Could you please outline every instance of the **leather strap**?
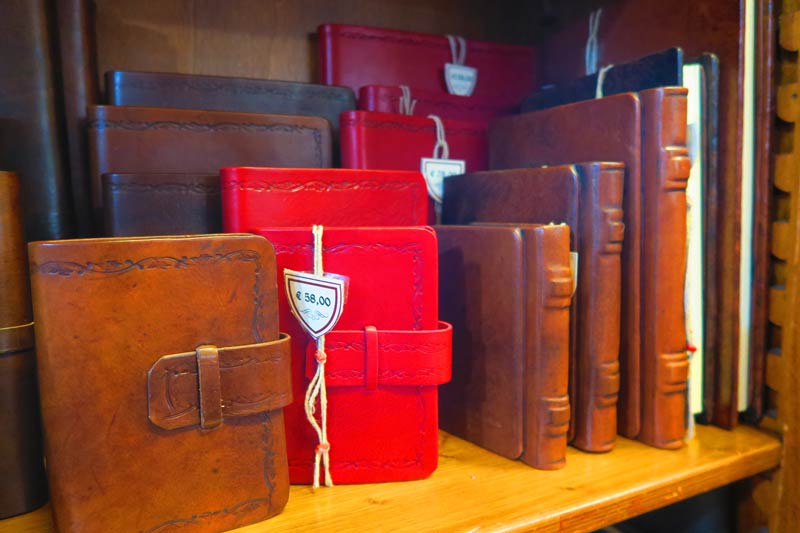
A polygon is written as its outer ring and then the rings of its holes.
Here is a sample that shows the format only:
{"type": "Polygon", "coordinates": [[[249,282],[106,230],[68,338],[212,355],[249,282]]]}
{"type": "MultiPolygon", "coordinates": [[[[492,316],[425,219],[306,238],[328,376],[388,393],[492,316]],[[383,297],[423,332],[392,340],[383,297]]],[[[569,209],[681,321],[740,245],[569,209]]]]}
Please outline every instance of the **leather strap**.
{"type": "Polygon", "coordinates": [[[195,351],[162,356],[148,371],[148,416],[152,423],[164,429],[174,429],[195,426],[208,429],[218,426],[227,418],[245,416],[281,408],[292,402],[290,337],[282,332],[278,340],[255,344],[220,348],[210,345],[199,346],[195,351]]]}
{"type": "MultiPolygon", "coordinates": [[[[369,325],[363,330],[335,330],[326,334],[326,383],[328,387],[364,387],[373,390],[380,386],[432,386],[449,382],[451,373],[452,339],[452,325],[440,321],[437,330],[401,331],[379,330],[369,325]]],[[[311,379],[316,368],[314,353],[317,344],[312,340],[307,346],[306,356],[306,376],[311,379]]]]}
{"type": "Polygon", "coordinates": [[[33,349],[34,345],[34,322],[22,325],[0,328],[0,355],[9,354],[33,349]]]}

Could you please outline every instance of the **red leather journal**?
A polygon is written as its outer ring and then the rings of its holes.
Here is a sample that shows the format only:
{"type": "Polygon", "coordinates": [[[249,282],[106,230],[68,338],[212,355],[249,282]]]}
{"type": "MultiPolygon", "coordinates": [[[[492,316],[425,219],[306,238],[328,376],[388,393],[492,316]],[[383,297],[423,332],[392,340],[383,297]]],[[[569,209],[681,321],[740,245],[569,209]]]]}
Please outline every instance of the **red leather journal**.
{"type": "MultiPolygon", "coordinates": [[[[336,228],[323,229],[323,271],[350,277],[348,293],[341,317],[334,329],[326,335],[327,364],[328,434],[333,482],[339,484],[417,479],[426,477],[436,468],[438,443],[437,385],[449,381],[451,357],[451,328],[438,322],[437,265],[437,239],[431,227],[336,228]]],[[[291,483],[311,483],[313,476],[313,466],[317,436],[309,424],[301,400],[285,409],[291,483]]],[[[311,228],[271,229],[253,230],[273,243],[277,257],[279,285],[283,285],[284,268],[302,271],[313,271],[314,246],[311,228]]],[[[292,337],[292,379],[295,398],[303,398],[308,383],[316,368],[313,339],[304,331],[290,311],[285,291],[279,292],[280,323],[292,337]]]]}
{"type": "Polygon", "coordinates": [[[427,219],[428,205],[426,185],[420,172],[335,169],[296,169],[237,167],[229,167],[221,170],[221,180],[224,230],[228,232],[248,231],[255,227],[296,226],[318,224],[337,226],[401,226],[424,225],[427,219]]]}
{"type": "MultiPolygon", "coordinates": [[[[413,105],[412,115],[424,117],[431,114],[436,115],[443,119],[449,119],[482,122],[486,123],[490,120],[499,116],[511,114],[520,107],[515,104],[498,104],[490,99],[473,96],[468,97],[415,88],[409,88],[410,101],[413,105]]],[[[398,86],[368,85],[360,88],[358,95],[358,110],[392,113],[402,113],[401,102],[403,98],[403,90],[398,86]]]]}
{"type": "MultiPolygon", "coordinates": [[[[444,78],[444,64],[453,61],[451,49],[447,36],[426,34],[353,25],[326,24],[318,27],[320,79],[323,84],[349,86],[356,91],[368,84],[407,85],[447,94],[444,78]]],[[[534,48],[524,46],[466,40],[465,65],[477,68],[477,80],[473,95],[492,99],[499,103],[511,103],[517,105],[535,88],[536,52],[534,48]]]]}

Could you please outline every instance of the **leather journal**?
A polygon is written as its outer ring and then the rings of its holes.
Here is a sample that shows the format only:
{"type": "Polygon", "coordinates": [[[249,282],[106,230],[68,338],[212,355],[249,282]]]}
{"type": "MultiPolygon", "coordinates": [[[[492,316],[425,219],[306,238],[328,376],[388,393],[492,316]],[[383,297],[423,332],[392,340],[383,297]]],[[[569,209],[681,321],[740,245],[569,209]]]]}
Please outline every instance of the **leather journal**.
{"type": "Polygon", "coordinates": [[[564,224],[541,226],[437,226],[441,276],[439,289],[440,317],[453,325],[453,369],[451,381],[440,389],[440,420],[443,429],[509,458],[520,458],[529,465],[543,469],[556,469],[565,466],[570,403],[567,392],[569,332],[569,310],[573,287],[569,250],[569,228],[564,224]]]}
{"type": "Polygon", "coordinates": [[[165,174],[156,173],[118,174],[111,173],[102,175],[104,204],[105,230],[107,236],[134,236],[208,234],[221,232],[221,210],[219,176],[215,174],[183,174],[179,173],[165,174]]]}
{"type": "Polygon", "coordinates": [[[338,138],[338,121],[340,112],[356,109],[356,100],[353,90],[348,87],[341,87],[295,82],[247,78],[159,72],[111,71],[106,73],[106,88],[108,104],[113,105],[196,109],[238,112],[317,116],[327,119],[331,123],[334,138],[338,138]]]}
{"type": "Polygon", "coordinates": [[[424,117],[431,114],[436,115],[443,119],[474,121],[486,123],[490,120],[499,116],[511,114],[519,109],[519,104],[499,104],[487,98],[481,98],[474,96],[467,97],[420,89],[414,87],[408,88],[407,97],[400,86],[367,85],[360,88],[358,95],[358,110],[391,113],[404,113],[405,105],[410,106],[412,115],[424,117]]]}
{"type": "Polygon", "coordinates": [[[605,96],[666,86],[680,86],[682,82],[683,53],[681,48],[674,47],[639,58],[634,61],[611,65],[606,69],[602,76],[598,73],[564,82],[545,86],[523,99],[521,107],[523,113],[596,98],[598,94],[605,96]]]}
{"type": "Polygon", "coordinates": [[[57,58],[53,57],[56,41],[51,26],[53,2],[46,0],[10,0],[2,3],[3,28],[0,32],[0,168],[15,172],[20,177],[22,210],[26,236],[30,239],[51,239],[68,238],[74,235],[73,216],[69,186],[67,153],[61,143],[62,123],[61,99],[58,93],[61,73],[57,58]]]}
{"type": "Polygon", "coordinates": [[[496,120],[490,131],[490,159],[493,167],[503,168],[552,164],[602,157],[623,162],[626,168],[624,199],[625,241],[622,252],[623,291],[622,314],[620,407],[618,420],[620,433],[658,447],[673,448],[682,446],[685,429],[685,398],[688,364],[683,316],[683,288],[686,248],[686,214],[685,193],[690,167],[685,142],[686,118],[686,89],[674,87],[651,89],[637,93],[627,93],[496,120]]]}
{"type": "MultiPolygon", "coordinates": [[[[349,285],[341,317],[331,332],[325,335],[327,399],[327,434],[330,447],[330,471],[334,484],[394,481],[425,478],[436,469],[438,456],[437,386],[449,380],[451,367],[451,326],[438,321],[437,264],[436,235],[431,227],[324,228],[322,236],[322,261],[325,272],[349,277],[349,285]]],[[[312,483],[317,436],[307,419],[301,400],[286,408],[286,425],[291,483],[312,483]]],[[[256,233],[266,237],[274,244],[277,260],[279,285],[283,285],[285,267],[297,271],[312,271],[314,264],[314,236],[309,228],[255,229],[256,233]]],[[[315,343],[291,313],[285,291],[279,290],[281,328],[292,336],[292,378],[295,398],[302,398],[316,369],[315,343]]]]}
{"type": "Polygon", "coordinates": [[[447,178],[442,218],[445,223],[534,223],[563,222],[568,224],[572,233],[573,249],[578,252],[578,275],[577,292],[572,301],[571,325],[570,400],[572,407],[573,444],[581,449],[597,452],[607,451],[613,448],[616,436],[617,400],[619,385],[620,311],[621,289],[621,254],[624,231],[622,204],[624,168],[621,163],[604,162],[536,168],[481,172],[447,178]]]}
{"type": "Polygon", "coordinates": [[[41,439],[32,310],[20,197],[20,184],[17,176],[9,172],[0,172],[0,295],[0,405],[0,477],[0,519],[27,512],[44,504],[48,499],[41,439]]]}
{"type": "Polygon", "coordinates": [[[443,94],[448,93],[445,77],[445,63],[462,64],[477,69],[477,77],[472,95],[490,99],[496,103],[516,105],[535,88],[536,51],[533,47],[461,39],[456,36],[435,35],[372,27],[336,24],[325,24],[318,27],[320,79],[323,84],[349,86],[356,92],[364,85],[380,84],[393,86],[406,85],[443,94]]]}
{"type": "Polygon", "coordinates": [[[90,239],[31,243],[29,247],[45,446],[56,528],[60,531],[223,531],[266,519],[282,511],[289,491],[282,408],[291,402],[289,336],[279,333],[275,261],[272,245],[257,235],[227,235],[90,239]]]}
{"type": "Polygon", "coordinates": [[[331,167],[331,125],[324,119],[315,117],[140,107],[110,106],[92,106],[89,110],[89,138],[90,161],[93,183],[93,204],[98,217],[102,209],[101,175],[105,173],[218,173],[220,168],[233,165],[296,167],[331,167]]]}
{"type": "Polygon", "coordinates": [[[221,170],[221,178],[224,229],[229,232],[248,231],[256,227],[303,226],[313,223],[336,226],[409,226],[426,224],[428,213],[428,195],[424,180],[419,172],[336,169],[293,169],[238,167],[229,167],[221,170]]]}

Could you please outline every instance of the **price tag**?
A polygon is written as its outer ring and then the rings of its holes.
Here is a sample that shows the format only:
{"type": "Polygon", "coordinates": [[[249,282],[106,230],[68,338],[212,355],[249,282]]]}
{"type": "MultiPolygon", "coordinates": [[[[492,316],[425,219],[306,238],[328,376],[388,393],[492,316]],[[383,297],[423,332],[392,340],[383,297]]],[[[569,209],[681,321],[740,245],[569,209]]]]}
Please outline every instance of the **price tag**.
{"type": "Polygon", "coordinates": [[[333,274],[326,274],[319,276],[310,273],[284,269],[284,278],[288,301],[293,314],[309,334],[316,339],[324,335],[333,329],[341,316],[346,292],[347,278],[333,274]]]}
{"type": "Polygon", "coordinates": [[[449,93],[454,95],[463,96],[472,96],[477,82],[478,72],[477,68],[472,67],[465,65],[460,65],[452,63],[446,63],[444,67],[444,73],[446,85],[449,93]]]}
{"type": "Polygon", "coordinates": [[[444,179],[450,176],[464,174],[466,171],[465,160],[426,158],[421,158],[421,172],[424,176],[429,194],[433,200],[441,204],[443,196],[444,179]]]}

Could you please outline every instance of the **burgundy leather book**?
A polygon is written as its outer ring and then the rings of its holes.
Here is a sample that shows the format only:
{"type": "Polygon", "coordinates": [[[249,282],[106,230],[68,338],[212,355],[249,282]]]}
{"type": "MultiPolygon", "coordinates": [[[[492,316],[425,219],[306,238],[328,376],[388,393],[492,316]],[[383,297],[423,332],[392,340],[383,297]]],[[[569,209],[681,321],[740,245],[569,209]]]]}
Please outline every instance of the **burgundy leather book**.
{"type": "Polygon", "coordinates": [[[52,57],[56,46],[50,20],[53,16],[53,3],[46,0],[13,0],[2,3],[2,30],[0,34],[0,169],[14,172],[19,176],[25,235],[28,240],[69,238],[75,234],[69,184],[67,149],[62,144],[63,116],[58,91],[60,74],[57,58],[52,57]]]}
{"type": "Polygon", "coordinates": [[[567,222],[572,230],[573,248],[579,255],[577,292],[572,304],[572,333],[570,371],[570,402],[573,409],[574,445],[585,450],[599,452],[611,450],[615,442],[619,377],[621,254],[624,233],[622,205],[624,170],[623,164],[606,162],[542,168],[482,172],[447,178],[442,219],[447,223],[480,223],[491,222],[514,223],[567,222]]]}
{"type": "Polygon", "coordinates": [[[578,161],[607,160],[623,162],[625,166],[623,208],[625,232],[622,254],[622,280],[620,366],[620,386],[618,408],[618,432],[629,438],[635,438],[639,434],[641,412],[640,391],[641,311],[641,268],[642,224],[641,203],[642,135],[641,106],[638,95],[632,92],[499,119],[490,125],[490,167],[500,169],[566,164],[578,161]]]}
{"type": "Polygon", "coordinates": [[[105,173],[218,173],[220,168],[233,165],[296,167],[327,167],[331,165],[331,125],[323,118],[297,116],[121,106],[92,106],[89,110],[89,137],[90,159],[93,183],[93,200],[96,213],[100,215],[102,204],[101,176],[105,173]]]}
{"type": "Polygon", "coordinates": [[[207,234],[221,232],[221,213],[219,175],[213,174],[173,174],[140,173],[136,174],[106,174],[102,176],[104,200],[105,230],[107,236],[133,236],[207,234]]]}
{"type": "Polygon", "coordinates": [[[428,195],[424,179],[419,172],[336,169],[295,169],[235,167],[221,169],[221,180],[224,230],[228,232],[248,231],[257,227],[300,226],[319,224],[330,226],[409,226],[426,224],[428,213],[428,195]]]}
{"type": "Polygon", "coordinates": [[[439,291],[441,318],[453,324],[454,362],[451,382],[440,388],[440,421],[443,429],[510,458],[520,458],[535,468],[554,469],[564,467],[571,402],[567,394],[569,331],[569,309],[573,285],[569,254],[569,228],[565,225],[507,227],[474,225],[470,226],[437,226],[440,270],[447,274],[441,277],[439,291]]]}
{"type": "MultiPolygon", "coordinates": [[[[447,94],[444,72],[445,63],[454,62],[453,53],[447,36],[418,33],[362,26],[335,24],[325,24],[318,27],[320,79],[323,84],[349,86],[356,92],[364,85],[379,84],[394,86],[406,85],[447,94]]],[[[478,41],[467,39],[464,64],[477,69],[477,81],[474,88],[474,96],[489,98],[499,104],[517,105],[535,88],[536,50],[531,47],[478,41]]]]}
{"type": "MultiPolygon", "coordinates": [[[[431,114],[436,115],[443,119],[449,119],[481,122],[486,123],[493,118],[514,113],[520,106],[512,104],[498,104],[489,99],[472,96],[468,97],[448,94],[443,94],[439,91],[424,90],[413,87],[409,89],[409,105],[413,105],[411,115],[424,117],[431,114]]],[[[358,110],[392,113],[403,113],[402,102],[406,99],[400,86],[368,85],[360,88],[358,95],[358,110]]]]}
{"type": "MultiPolygon", "coordinates": [[[[397,227],[341,228],[324,228],[322,239],[323,271],[349,277],[349,284],[341,318],[326,338],[327,419],[332,481],[336,484],[407,480],[427,477],[436,469],[438,458],[437,386],[450,380],[451,356],[451,326],[438,321],[438,271],[436,234],[430,227],[397,227]]],[[[316,345],[292,314],[285,289],[279,291],[280,324],[292,337],[292,377],[294,397],[300,399],[285,409],[290,478],[292,483],[309,484],[313,479],[315,448],[320,440],[307,420],[303,404],[307,386],[316,369],[315,353],[316,345]]],[[[253,230],[273,242],[276,254],[280,287],[284,285],[284,270],[313,271],[314,239],[311,228],[270,228],[253,230]]]]}

